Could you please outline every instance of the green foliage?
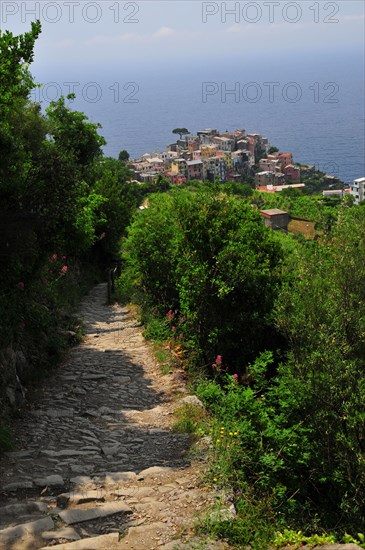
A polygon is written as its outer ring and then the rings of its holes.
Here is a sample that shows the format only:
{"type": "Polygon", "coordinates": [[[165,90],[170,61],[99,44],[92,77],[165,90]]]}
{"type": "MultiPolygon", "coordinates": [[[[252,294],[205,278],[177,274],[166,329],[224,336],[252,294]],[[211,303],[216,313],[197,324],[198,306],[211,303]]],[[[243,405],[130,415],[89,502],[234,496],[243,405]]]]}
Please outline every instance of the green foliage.
{"type": "Polygon", "coordinates": [[[185,135],[190,133],[187,128],[183,127],[184,128],[176,128],[172,130],[172,133],[175,134],[179,134],[180,138],[181,139],[182,139],[182,135],[185,135]]]}
{"type": "Polygon", "coordinates": [[[284,190],[280,193],[267,193],[255,191],[252,201],[259,209],[279,208],[288,212],[292,216],[307,219],[316,222],[316,228],[320,231],[329,233],[336,222],[340,205],[338,201],[328,201],[320,195],[305,195],[299,190],[288,189],[284,190]]]}
{"type": "Polygon", "coordinates": [[[171,330],[168,322],[164,319],[160,319],[153,316],[143,317],[143,321],[146,326],[146,328],[144,332],[144,336],[148,339],[154,340],[156,342],[162,342],[167,340],[171,335],[171,330]]]}
{"type": "Polygon", "coordinates": [[[237,195],[243,197],[252,197],[253,195],[253,191],[252,187],[248,184],[247,183],[227,182],[227,183],[221,185],[222,190],[229,195],[231,194],[233,195],[237,195]]]}
{"type": "MultiPolygon", "coordinates": [[[[130,172],[121,161],[102,158],[102,146],[106,141],[97,133],[101,125],[91,123],[84,113],[74,111],[67,106],[64,98],[52,103],[43,115],[40,106],[30,101],[29,96],[35,84],[28,68],[33,59],[34,45],[41,29],[39,22],[32,24],[31,31],[15,37],[9,32],[0,32],[0,254],[1,267],[0,276],[1,291],[0,296],[0,349],[10,347],[23,350],[36,378],[60,358],[69,345],[77,341],[81,332],[70,313],[90,285],[89,274],[95,275],[96,271],[92,263],[107,264],[112,255],[116,256],[120,238],[140,200],[140,196],[136,186],[127,184],[130,172]]],[[[1,399],[6,388],[0,387],[1,399]]]]}
{"type": "Polygon", "coordinates": [[[248,488],[236,504],[237,516],[233,518],[227,518],[227,512],[222,512],[222,505],[218,502],[216,506],[204,517],[197,524],[196,529],[198,533],[211,535],[211,537],[223,539],[235,548],[253,548],[256,550],[267,550],[274,535],[275,529],[273,522],[273,515],[270,504],[266,499],[255,500],[248,488]]]}
{"type": "Polygon", "coordinates": [[[141,290],[143,294],[139,293],[139,298],[156,307],[163,314],[176,304],[178,300],[177,283],[178,242],[181,238],[174,209],[173,195],[163,194],[164,195],[151,197],[148,208],[140,212],[129,229],[128,238],[123,245],[125,268],[124,280],[130,278],[136,290],[141,290]]]}
{"type": "Polygon", "coordinates": [[[282,291],[277,310],[277,323],[290,341],[291,349],[287,364],[281,367],[280,376],[285,379],[295,402],[293,412],[298,418],[302,418],[311,434],[309,447],[311,455],[307,477],[308,495],[324,515],[323,521],[329,521],[338,515],[349,525],[365,524],[365,510],[362,495],[365,488],[364,451],[365,388],[363,379],[365,343],[363,280],[365,255],[364,208],[348,209],[344,208],[341,212],[331,238],[303,251],[293,283],[282,291]]]}
{"type": "Polygon", "coordinates": [[[276,270],[281,258],[280,247],[269,231],[263,225],[258,213],[241,201],[209,191],[194,195],[184,190],[172,190],[174,192],[151,198],[148,209],[138,214],[129,231],[129,235],[123,247],[126,272],[123,278],[132,281],[146,305],[156,308],[162,317],[169,309],[178,310],[179,328],[187,339],[193,338],[205,361],[211,363],[218,352],[224,355],[227,367],[242,371],[248,360],[252,358],[271,334],[268,319],[279,280],[276,270]]]}
{"type": "Polygon", "coordinates": [[[357,538],[356,538],[351,535],[347,533],[345,533],[342,539],[342,542],[346,544],[356,544],[362,548],[365,548],[365,535],[362,533],[357,533],[357,538]]]}
{"type": "Polygon", "coordinates": [[[332,535],[316,535],[306,536],[300,531],[296,532],[292,530],[284,529],[283,532],[276,533],[273,543],[274,547],[279,549],[283,547],[288,545],[295,550],[305,545],[310,548],[323,545],[336,543],[336,538],[332,535]]]}
{"type": "Polygon", "coordinates": [[[123,151],[120,151],[118,156],[118,160],[124,162],[128,161],[130,156],[128,152],[125,150],[121,150],[123,151]]]}
{"type": "Polygon", "coordinates": [[[17,191],[22,188],[23,180],[29,169],[29,153],[28,136],[31,144],[35,141],[30,133],[34,130],[36,136],[40,125],[35,124],[33,128],[30,122],[33,117],[31,111],[27,109],[28,101],[28,95],[35,86],[31,75],[28,70],[28,65],[33,59],[34,44],[41,30],[40,22],[32,23],[31,31],[19,36],[14,36],[8,31],[2,32],[0,29],[0,55],[1,61],[0,72],[0,194],[2,208],[14,203],[17,191]]]}
{"type": "MultiPolygon", "coordinates": [[[[65,103],[65,98],[61,97],[57,102],[52,102],[46,111],[48,116],[52,140],[59,149],[65,151],[73,156],[80,168],[89,166],[94,159],[101,156],[101,147],[106,143],[104,138],[98,135],[97,130],[102,127],[100,124],[87,122],[87,118],[84,113],[70,110],[65,103]]],[[[71,94],[66,98],[72,100],[75,96],[71,94]]]]}
{"type": "Polygon", "coordinates": [[[204,433],[204,429],[206,421],[206,414],[202,408],[198,406],[191,404],[185,404],[179,408],[174,411],[174,415],[177,419],[173,425],[172,430],[178,433],[187,433],[199,435],[204,433]]]}
{"type": "Polygon", "coordinates": [[[84,196],[79,199],[79,207],[81,207],[76,216],[75,226],[80,236],[78,238],[79,242],[81,242],[81,248],[85,250],[91,247],[92,244],[96,241],[97,237],[95,233],[96,227],[108,221],[105,215],[101,210],[101,208],[108,200],[106,197],[92,193],[90,195],[84,196]]]}
{"type": "Polygon", "coordinates": [[[94,191],[98,194],[106,199],[103,204],[101,211],[103,219],[99,219],[96,225],[96,230],[99,235],[104,235],[98,244],[97,249],[98,253],[107,261],[117,258],[120,240],[131,220],[133,213],[141,201],[142,196],[138,184],[130,182],[131,177],[131,173],[124,163],[118,160],[111,158],[105,158],[95,169],[95,178],[94,191]]]}

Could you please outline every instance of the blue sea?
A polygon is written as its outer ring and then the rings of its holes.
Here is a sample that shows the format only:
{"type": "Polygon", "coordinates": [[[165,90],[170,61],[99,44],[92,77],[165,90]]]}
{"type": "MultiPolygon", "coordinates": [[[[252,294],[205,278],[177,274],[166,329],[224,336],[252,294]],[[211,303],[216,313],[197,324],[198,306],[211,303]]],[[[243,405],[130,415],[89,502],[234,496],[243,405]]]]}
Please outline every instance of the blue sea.
{"type": "Polygon", "coordinates": [[[36,92],[45,106],[60,94],[67,94],[75,83],[74,90],[77,96],[72,108],[83,110],[92,121],[102,123],[101,133],[107,140],[105,154],[116,157],[121,149],[126,149],[133,159],[147,152],[166,149],[166,145],[177,140],[171,131],[177,127],[186,127],[192,132],[209,127],[224,131],[244,128],[248,132],[257,132],[268,138],[270,143],[284,152],[293,152],[295,161],[310,164],[349,183],[354,179],[365,176],[364,55],[359,53],[317,57],[294,57],[251,59],[237,55],[229,59],[210,59],[207,51],[207,62],[165,63],[161,60],[142,61],[139,65],[122,63],[118,66],[106,66],[96,71],[90,66],[76,72],[68,67],[50,67],[35,74],[37,81],[44,83],[44,88],[36,92]]]}

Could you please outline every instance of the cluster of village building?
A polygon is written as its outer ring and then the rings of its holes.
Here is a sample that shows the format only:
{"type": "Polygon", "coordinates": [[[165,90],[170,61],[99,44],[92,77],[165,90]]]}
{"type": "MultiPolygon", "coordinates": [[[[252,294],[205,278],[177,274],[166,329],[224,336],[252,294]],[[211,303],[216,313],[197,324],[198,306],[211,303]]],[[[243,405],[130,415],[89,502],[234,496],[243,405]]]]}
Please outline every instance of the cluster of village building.
{"type": "MultiPolygon", "coordinates": [[[[193,134],[181,132],[180,138],[174,143],[167,146],[166,151],[147,153],[138,159],[130,160],[129,165],[133,169],[136,181],[152,183],[160,175],[169,179],[172,184],[180,184],[190,180],[211,181],[242,181],[243,176],[254,176],[256,190],[270,192],[279,192],[287,188],[302,188],[306,186],[301,181],[301,174],[308,173],[315,170],[315,166],[306,166],[294,164],[292,153],[272,152],[267,138],[255,133],[247,134],[245,130],[228,131],[220,133],[215,129],[209,128],[193,134]]],[[[333,189],[322,191],[324,195],[343,195],[344,189],[333,189]]],[[[353,192],[351,188],[346,191],[354,195],[355,202],[361,201],[358,185],[353,192]]],[[[331,184],[338,182],[338,178],[326,176],[331,184]]]]}
{"type": "Polygon", "coordinates": [[[291,153],[275,153],[269,154],[270,147],[267,139],[259,134],[247,134],[245,130],[220,133],[215,129],[208,128],[204,130],[198,131],[196,135],[190,134],[181,136],[177,143],[170,144],[164,152],[146,153],[139,159],[130,162],[137,180],[143,182],[152,182],[156,176],[161,174],[167,178],[174,184],[183,183],[188,180],[235,181],[241,181],[243,175],[255,175],[256,184],[257,188],[270,185],[281,186],[289,182],[300,182],[300,168],[293,164],[293,158],[291,153]],[[258,162],[259,172],[255,174],[254,167],[258,159],[262,159],[258,162]]]}

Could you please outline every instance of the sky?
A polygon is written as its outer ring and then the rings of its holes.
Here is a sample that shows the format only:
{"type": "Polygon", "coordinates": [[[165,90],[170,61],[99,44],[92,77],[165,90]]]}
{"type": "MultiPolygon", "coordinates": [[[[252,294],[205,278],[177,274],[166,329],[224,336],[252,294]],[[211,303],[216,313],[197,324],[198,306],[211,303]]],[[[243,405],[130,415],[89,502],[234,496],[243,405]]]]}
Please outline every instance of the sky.
{"type": "Polygon", "coordinates": [[[2,31],[7,29],[18,35],[28,29],[31,21],[39,18],[42,24],[42,35],[36,46],[35,67],[41,71],[64,67],[70,69],[93,68],[97,71],[112,66],[129,66],[138,65],[150,71],[166,68],[179,64],[183,67],[205,63],[220,63],[252,59],[271,59],[280,65],[282,58],[305,55],[340,55],[346,52],[356,52],[360,55],[364,48],[364,0],[337,0],[332,2],[324,0],[270,1],[245,1],[147,0],[126,1],[112,0],[86,1],[82,0],[38,1],[0,0],[0,19],[2,31]]]}

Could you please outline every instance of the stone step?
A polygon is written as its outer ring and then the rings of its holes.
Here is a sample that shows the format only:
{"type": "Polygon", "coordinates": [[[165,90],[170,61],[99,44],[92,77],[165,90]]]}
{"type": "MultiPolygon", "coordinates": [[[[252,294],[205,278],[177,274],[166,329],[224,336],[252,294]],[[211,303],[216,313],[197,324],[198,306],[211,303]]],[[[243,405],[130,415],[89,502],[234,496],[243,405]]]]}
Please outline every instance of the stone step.
{"type": "Polygon", "coordinates": [[[41,533],[42,539],[47,540],[54,540],[63,539],[71,541],[75,541],[80,540],[80,536],[74,528],[70,527],[65,527],[57,530],[51,531],[45,531],[41,533]]]}
{"type": "Polygon", "coordinates": [[[15,517],[34,513],[39,513],[46,512],[48,508],[46,503],[42,502],[22,502],[18,503],[10,504],[6,506],[0,507],[0,523],[9,520],[9,519],[14,520],[15,517]]]}
{"type": "Polygon", "coordinates": [[[54,522],[50,516],[30,522],[21,524],[13,527],[9,527],[0,531],[0,548],[7,548],[11,544],[18,539],[31,535],[35,535],[39,534],[43,531],[50,530],[54,530],[54,522]]]}
{"type": "Polygon", "coordinates": [[[133,511],[128,505],[123,502],[117,502],[115,503],[107,503],[97,507],[88,509],[70,509],[60,512],[59,515],[63,522],[69,525],[80,523],[118,514],[131,514],[133,511]]]}
{"type": "Polygon", "coordinates": [[[100,490],[89,490],[79,493],[71,492],[67,493],[63,493],[57,496],[57,505],[63,507],[69,504],[78,505],[91,502],[95,502],[97,501],[101,502],[105,501],[105,494],[100,490]]]}
{"type": "Polygon", "coordinates": [[[83,539],[78,541],[67,543],[43,547],[39,550],[49,550],[50,548],[60,550],[111,550],[114,546],[117,548],[119,537],[119,533],[114,533],[110,534],[104,535],[83,539]]]}

